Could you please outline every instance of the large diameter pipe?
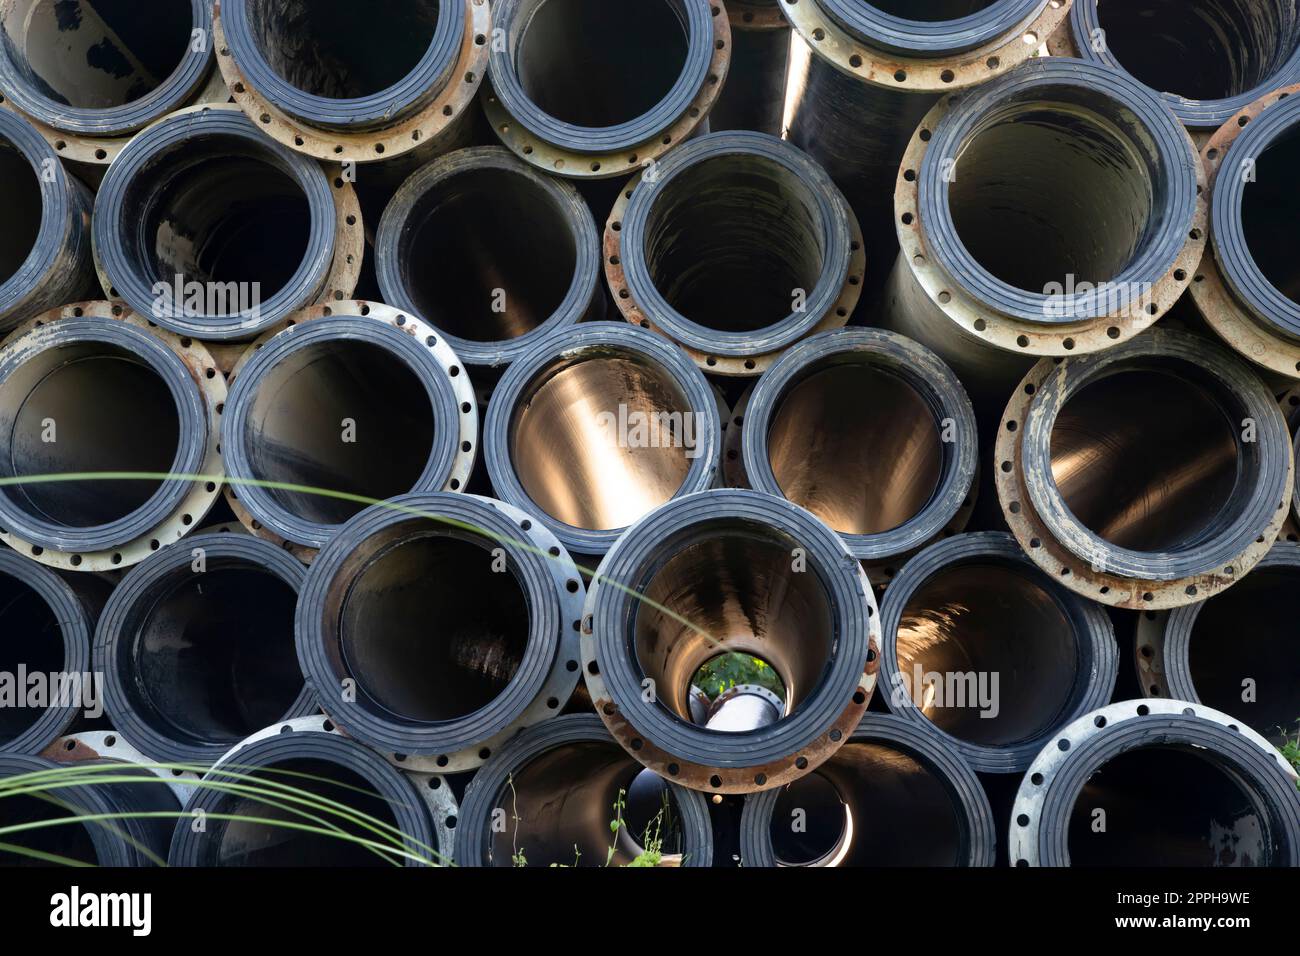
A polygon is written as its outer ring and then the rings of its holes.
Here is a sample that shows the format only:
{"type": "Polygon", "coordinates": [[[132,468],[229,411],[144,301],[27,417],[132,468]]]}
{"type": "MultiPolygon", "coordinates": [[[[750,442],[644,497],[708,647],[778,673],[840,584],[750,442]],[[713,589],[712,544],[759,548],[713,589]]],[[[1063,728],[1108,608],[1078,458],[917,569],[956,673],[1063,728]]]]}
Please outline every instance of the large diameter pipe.
{"type": "Polygon", "coordinates": [[[501,142],[526,161],[554,175],[587,180],[624,177],[654,162],[704,126],[726,78],[732,56],[730,27],[726,8],[709,0],[651,0],[635,3],[610,3],[605,0],[501,0],[493,5],[494,22],[503,40],[493,44],[490,59],[491,90],[485,95],[484,109],[501,142]]]}
{"type": "Polygon", "coordinates": [[[1231,117],[1206,142],[1201,157],[1210,176],[1211,212],[1211,247],[1195,271],[1191,297],[1201,316],[1221,339],[1276,381],[1290,385],[1300,378],[1300,294],[1294,256],[1284,224],[1290,221],[1295,197],[1289,185],[1300,140],[1300,115],[1294,95],[1300,92],[1299,85],[1258,98],[1231,117]]]}
{"type": "Polygon", "coordinates": [[[984,867],[995,865],[997,839],[992,809],[976,775],[957,750],[931,729],[892,715],[867,714],[837,754],[811,774],[786,786],[746,796],[741,822],[741,860],[744,867],[878,867],[901,866],[984,867]]]}
{"type": "Polygon", "coordinates": [[[1188,128],[1202,134],[1211,132],[1265,94],[1300,81],[1300,12],[1290,0],[1135,0],[1119,4],[1100,0],[1074,0],[1068,21],[1048,43],[1054,54],[1080,57],[1129,74],[1159,94],[1188,128]]]}
{"type": "Polygon", "coordinates": [[[478,421],[472,385],[457,356],[437,332],[419,319],[378,303],[342,301],[296,313],[289,328],[258,341],[236,369],[222,423],[224,448],[236,514],[256,535],[308,549],[320,549],[345,522],[372,503],[407,493],[465,489],[478,449],[478,421]]]}
{"type": "Polygon", "coordinates": [[[1279,752],[1255,732],[1220,712],[1184,701],[1152,700],[1116,703],[1083,716],[1061,730],[1034,761],[1017,794],[1010,821],[1010,858],[1014,866],[1152,866],[1183,867],[1300,865],[1300,796],[1296,775],[1279,752]]]}
{"type": "Polygon", "coordinates": [[[606,277],[624,319],[657,332],[679,344],[703,370],[716,375],[755,376],[770,366],[784,349],[815,332],[843,326],[859,302],[867,255],[856,219],[837,187],[813,160],[789,144],[765,134],[745,131],[706,135],[681,148],[638,178],[613,206],[604,239],[606,277]]]}
{"type": "Polygon", "coordinates": [[[0,103],[30,118],[60,157],[101,170],[114,159],[133,133],[179,109],[199,102],[224,103],[230,96],[214,66],[211,4],[206,0],[155,0],[147,5],[113,0],[11,0],[0,13],[0,103]]]}
{"type": "Polygon", "coordinates": [[[921,122],[898,172],[894,215],[901,249],[889,281],[883,323],[931,347],[953,367],[980,404],[999,407],[1036,356],[1069,356],[1109,349],[1136,336],[1167,312],[1190,284],[1208,237],[1203,174],[1188,134],[1157,95],[1124,74],[1077,60],[1049,58],[1033,61],[979,89],[944,100],[921,122]]]}
{"type": "Polygon", "coordinates": [[[216,4],[215,28],[220,69],[236,102],[262,131],[283,145],[319,159],[345,163],[388,161],[408,153],[424,158],[466,144],[474,117],[473,102],[485,75],[492,29],[489,5],[483,0],[385,0],[359,5],[343,0],[223,0],[216,4]]]}
{"type": "Polygon", "coordinates": [[[499,146],[460,150],[421,168],[404,183],[386,207],[375,241],[376,273],[386,303],[418,315],[440,330],[460,358],[474,369],[497,373],[549,332],[591,318],[603,318],[605,301],[600,280],[600,239],[589,207],[572,185],[539,172],[499,146]]]}
{"type": "MultiPolygon", "coordinates": [[[[986,0],[976,3],[959,0],[928,5],[919,17],[915,5],[889,0],[785,0],[780,7],[799,35],[792,48],[786,123],[789,139],[820,163],[844,192],[862,224],[869,248],[891,249],[893,236],[889,195],[908,141],[920,121],[941,94],[985,83],[1026,60],[1064,18],[1069,4],[1035,0],[986,0]]],[[[872,261],[869,291],[873,300],[888,269],[887,258],[872,261]]]]}
{"type": "Polygon", "coordinates": [[[527,513],[490,499],[455,494],[406,495],[366,510],[342,527],[313,564],[299,599],[296,628],[299,661],[323,708],[354,738],[391,754],[404,767],[456,772],[477,768],[519,731],[557,715],[579,681],[578,627],[585,593],[577,570],[559,541],[527,513]]]}
{"type": "Polygon", "coordinates": [[[620,744],[649,769],[685,786],[720,793],[747,793],[787,784],[812,771],[838,750],[857,724],[875,687],[881,633],[874,598],[861,566],[838,535],[811,514],[780,498],[747,490],[718,489],[673,500],[632,526],[608,553],[590,587],[582,623],[584,678],[596,710],[620,744]],[[780,721],[759,728],[723,733],[692,722],[691,690],[702,668],[737,653],[775,674],[785,706],[780,721]]]}
{"type": "Polygon", "coordinates": [[[783,132],[786,88],[792,34],[788,23],[781,14],[779,0],[724,0],[732,31],[732,58],[727,81],[709,116],[709,126],[712,131],[753,130],[779,137],[783,132]]]}
{"type": "Polygon", "coordinates": [[[329,719],[305,717],[269,727],[236,745],[195,785],[173,832],[167,864],[185,867],[334,867],[441,866],[451,864],[458,808],[447,779],[435,774],[399,771],[374,752],[340,733],[329,719]],[[320,800],[334,805],[327,810],[317,806],[320,800]],[[362,845],[360,839],[382,846],[362,845]]]}
{"type": "Polygon", "coordinates": [[[1186,333],[1157,329],[1109,351],[1057,362],[1045,358],[1026,376],[1005,411],[995,448],[997,489],[1004,515],[1021,546],[1038,565],[1070,589],[1104,604],[1140,610],[1168,609],[1210,598],[1247,575],[1270,548],[1288,514],[1294,483],[1290,433],[1275,399],[1247,364],[1212,340],[1186,333]]]}
{"type": "Polygon", "coordinates": [[[882,606],[883,682],[890,710],[914,726],[932,728],[976,770],[985,773],[1022,773],[1049,738],[1063,725],[1111,700],[1118,672],[1118,650],[1111,621],[1102,607],[1072,593],[1032,563],[1011,536],[995,532],[959,535],[929,547],[913,558],[889,584],[882,606]]]}
{"type": "Polygon", "coordinates": [[[493,487],[500,499],[539,517],[573,555],[603,555],[627,527],[672,498],[713,487],[719,471],[721,425],[716,399],[703,374],[678,348],[657,335],[625,323],[599,322],[560,329],[541,340],[510,366],[491,397],[484,429],[484,452],[493,487]]]}
{"type": "Polygon", "coordinates": [[[760,378],[745,406],[740,447],[748,487],[783,497],[811,511],[841,535],[855,556],[869,566],[892,566],[955,527],[967,513],[978,466],[979,446],[974,412],[959,380],[933,352],[895,333],[874,329],[851,328],[817,334],[792,347],[760,378]]]}
{"type": "Polygon", "coordinates": [[[216,106],[175,113],[134,137],[110,168],[97,194],[93,224],[94,249],[105,291],[165,328],[206,341],[242,341],[282,324],[292,312],[315,302],[349,299],[359,275],[364,242],[359,209],[350,181],[266,137],[235,106],[216,106]]]}
{"type": "Polygon", "coordinates": [[[133,745],[157,760],[210,765],[241,740],[267,725],[317,712],[315,697],[305,687],[294,646],[294,611],[305,568],[282,549],[243,533],[216,533],[191,536],[184,544],[165,548],[131,570],[115,588],[99,620],[95,638],[95,671],[103,675],[106,711],[116,729],[133,745]]]}
{"type": "Polygon", "coordinates": [[[88,189],[66,171],[55,152],[30,123],[14,113],[0,110],[0,198],[6,211],[6,227],[0,243],[0,333],[5,333],[42,312],[95,294],[96,286],[90,248],[90,212],[93,200],[88,189]]]}
{"type": "Polygon", "coordinates": [[[196,529],[219,495],[222,466],[219,422],[226,396],[226,385],[206,347],[158,328],[118,303],[88,302],[49,312],[19,328],[0,351],[0,474],[9,479],[32,478],[0,489],[0,540],[43,563],[68,570],[105,571],[128,567],[196,529]],[[50,475],[132,473],[143,477],[50,479],[50,475]]]}
{"type": "Polygon", "coordinates": [[[1279,745],[1295,735],[1300,712],[1300,666],[1292,644],[1293,624],[1292,601],[1300,574],[1300,545],[1279,541],[1240,585],[1203,602],[1178,608],[1166,614],[1147,611],[1139,621],[1136,644],[1138,673],[1144,697],[1170,698],[1203,704],[1234,716],[1279,745]]]}
{"type": "Polygon", "coordinates": [[[638,865],[709,867],[713,862],[713,841],[706,799],[699,793],[646,770],[622,750],[596,716],[571,714],[520,733],[477,772],[466,791],[457,832],[456,862],[471,867],[626,866],[639,859],[638,865]]]}

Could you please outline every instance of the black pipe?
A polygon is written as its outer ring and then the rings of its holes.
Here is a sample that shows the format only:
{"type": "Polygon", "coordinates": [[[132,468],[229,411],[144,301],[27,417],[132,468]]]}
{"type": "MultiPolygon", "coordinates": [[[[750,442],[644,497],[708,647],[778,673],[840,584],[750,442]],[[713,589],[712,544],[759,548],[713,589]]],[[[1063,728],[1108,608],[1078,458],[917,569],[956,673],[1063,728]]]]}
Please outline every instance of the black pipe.
{"type": "Polygon", "coordinates": [[[726,83],[709,115],[710,131],[752,130],[779,137],[783,131],[786,86],[792,30],[781,15],[778,0],[725,0],[732,31],[732,58],[726,83]]]}

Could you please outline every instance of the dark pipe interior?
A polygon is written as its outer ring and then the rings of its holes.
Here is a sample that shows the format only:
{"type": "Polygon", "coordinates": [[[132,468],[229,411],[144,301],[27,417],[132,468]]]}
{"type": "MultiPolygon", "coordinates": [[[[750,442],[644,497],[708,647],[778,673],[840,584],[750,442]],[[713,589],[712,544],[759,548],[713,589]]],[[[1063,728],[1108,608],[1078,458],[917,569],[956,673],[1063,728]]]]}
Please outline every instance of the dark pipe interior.
{"type": "MultiPolygon", "coordinates": [[[[268,823],[237,820],[210,824],[216,831],[216,865],[224,866],[275,867],[336,867],[389,866],[394,858],[336,836],[310,833],[268,823]]],[[[302,790],[321,798],[342,803],[353,812],[365,814],[393,827],[397,821],[387,802],[376,793],[374,785],[356,772],[329,761],[318,759],[292,759],[255,771],[245,771],[254,779],[237,781],[250,787],[277,784],[302,790]]],[[[285,804],[294,810],[280,808],[254,796],[225,797],[215,812],[312,826],[333,825],[350,835],[390,845],[398,838],[388,830],[382,835],[330,813],[297,804],[285,804]],[[304,812],[320,817],[324,824],[303,818],[304,812]]],[[[409,847],[410,853],[428,854],[423,847],[409,847]]]]}
{"type": "MultiPolygon", "coordinates": [[[[36,591],[16,578],[0,573],[0,635],[5,635],[7,639],[0,641],[0,673],[16,676],[21,665],[28,674],[49,674],[63,671],[65,658],[61,624],[53,610],[36,591]]],[[[44,712],[44,708],[21,706],[0,706],[0,746],[12,741],[29,728],[44,712]]],[[[2,800],[0,808],[9,801],[2,800]]]]}
{"type": "Polygon", "coordinates": [[[678,174],[660,193],[648,215],[644,253],[651,280],[672,308],[697,324],[727,332],[754,331],[774,324],[796,312],[811,296],[820,279],[824,264],[824,224],[813,192],[782,165],[754,156],[721,156],[708,159],[678,174]]]}
{"type": "Polygon", "coordinates": [[[1000,0],[872,0],[861,4],[902,19],[926,22],[939,22],[960,19],[988,8],[1000,0]]]}
{"type": "Polygon", "coordinates": [[[299,184],[263,154],[239,140],[209,137],[188,141],[167,151],[135,176],[125,192],[123,225],[128,256],[141,279],[150,285],[161,302],[184,307],[187,315],[235,315],[272,298],[297,272],[307,251],[311,217],[308,201],[299,184]],[[178,275],[183,283],[209,283],[202,301],[192,303],[189,289],[183,302],[174,301],[178,275]]]}
{"type": "Polygon", "coordinates": [[[1295,649],[1295,597],[1300,581],[1300,569],[1259,568],[1237,585],[1206,602],[1194,622],[1188,648],[1188,661],[1196,695],[1210,707],[1245,719],[1250,726],[1279,740],[1286,732],[1294,736],[1300,716],[1300,658],[1295,649]],[[1253,700],[1245,701],[1247,679],[1253,682],[1253,700]]]}
{"type": "MultiPolygon", "coordinates": [[[[0,391],[0,420],[5,424],[0,441],[0,474],[15,476],[89,472],[125,472],[170,473],[176,455],[179,437],[179,414],[168,386],[158,374],[125,349],[97,342],[63,345],[37,353],[8,377],[0,391]]],[[[146,503],[157,491],[161,483],[144,480],[90,480],[17,485],[7,491],[12,502],[32,517],[72,528],[95,527],[126,517],[146,503]]]]}
{"type": "Polygon", "coordinates": [[[205,743],[234,743],[284,717],[304,686],[292,634],[297,592],[280,578],[248,562],[213,558],[202,574],[191,573],[189,566],[157,587],[145,616],[134,630],[129,646],[130,689],[141,696],[147,718],[168,736],[205,743]]]}
{"type": "MultiPolygon", "coordinates": [[[[44,853],[92,865],[98,865],[98,856],[86,824],[62,824],[6,834],[2,841],[35,853],[44,853]]],[[[58,791],[40,795],[6,795],[0,802],[0,828],[64,819],[74,816],[78,812],[52,803],[49,797],[57,797],[58,791]]],[[[66,866],[62,863],[43,860],[23,853],[0,849],[0,867],[25,867],[66,866]]]]}
{"type": "Polygon", "coordinates": [[[1034,739],[1059,724],[1064,710],[1070,705],[1079,676],[1080,644],[1068,617],[1035,571],[992,561],[951,566],[935,574],[912,594],[902,613],[897,636],[897,659],[906,690],[928,719],[943,730],[964,741],[986,747],[1010,746],[1034,739]]]}
{"type": "Polygon", "coordinates": [[[692,723],[689,705],[690,686],[701,665],[725,652],[742,652],[760,658],[774,669],[784,686],[787,714],[794,712],[818,686],[832,660],[837,643],[831,600],[814,567],[794,571],[796,543],[770,530],[720,524],[671,554],[641,590],[647,600],[637,602],[633,629],[637,659],[644,675],[652,680],[657,701],[684,722],[692,723]]]}
{"type": "Polygon", "coordinates": [[[963,864],[966,840],[960,809],[947,783],[920,757],[895,745],[854,741],[843,746],[828,763],[783,789],[774,809],[770,830],[774,854],[780,864],[790,866],[951,866],[963,864]]]}
{"type": "Polygon", "coordinates": [[[191,0],[41,0],[15,0],[6,4],[1,18],[4,44],[29,85],[48,100],[78,109],[106,109],[124,105],[150,94],[174,73],[189,52],[193,24],[191,0]]]}
{"type": "Polygon", "coordinates": [[[1097,0],[1097,15],[1110,51],[1125,69],[1151,88],[1195,100],[1215,100],[1241,95],[1265,84],[1285,65],[1300,39],[1300,18],[1293,0],[1097,0]]]}
{"type": "Polygon", "coordinates": [[[1293,301],[1300,302],[1300,252],[1295,243],[1291,227],[1300,213],[1300,197],[1294,187],[1294,176],[1300,162],[1300,129],[1292,128],[1273,141],[1255,160],[1252,179],[1246,181],[1241,208],[1242,226],[1249,253],[1265,278],[1284,295],[1293,301]]]}
{"type": "Polygon", "coordinates": [[[1225,399],[1189,375],[1155,368],[1117,372],[1091,384],[1069,399],[1059,413],[1051,438],[1052,475],[1065,504],[1083,525],[1115,546],[1149,552],[1183,550],[1205,539],[1219,526],[1238,489],[1240,461],[1237,425],[1242,417],[1225,409],[1225,399]]]}
{"type": "Polygon", "coordinates": [[[5,210],[5,229],[0,231],[0,285],[19,271],[32,251],[38,237],[43,211],[41,185],[27,159],[6,141],[0,139],[0,202],[5,210]]]}
{"type": "Polygon", "coordinates": [[[899,376],[871,364],[821,362],[786,389],[773,414],[767,438],[772,471],[785,497],[817,515],[839,533],[876,534],[893,530],[914,517],[928,504],[940,480],[943,454],[934,414],[916,390],[899,376]]]}
{"type": "Polygon", "coordinates": [[[439,0],[369,0],[363,4],[347,0],[245,0],[253,38],[271,69],[290,85],[309,94],[334,99],[352,99],[374,95],[394,86],[415,69],[432,44],[439,16],[439,0]]]}
{"type": "Polygon", "coordinates": [[[406,720],[432,722],[453,720],[481,709],[502,693],[523,660],[530,629],[529,603],[513,569],[492,554],[498,545],[486,538],[467,538],[431,531],[413,532],[393,533],[351,580],[339,617],[340,643],[346,663],[360,690],[386,710],[406,720]]]}
{"type": "Polygon", "coordinates": [[[959,155],[947,199],[955,228],[969,253],[996,278],[1025,291],[1047,294],[1050,284],[1073,285],[1111,281],[1134,259],[1150,230],[1156,225],[1154,213],[1160,183],[1153,184],[1149,168],[1133,141],[1111,120],[1081,106],[1039,101],[1004,110],[972,134],[959,155]]]}
{"type": "Polygon", "coordinates": [[[474,342],[510,340],[533,330],[559,309],[569,290],[578,260],[573,232],[554,200],[530,179],[509,170],[486,168],[466,171],[444,181],[415,201],[402,231],[399,253],[402,281],[420,315],[449,334],[474,342]]]}
{"type": "Polygon", "coordinates": [[[1069,820],[1068,847],[1072,866],[1208,867],[1270,865],[1271,849],[1261,835],[1267,831],[1256,804],[1236,777],[1201,750],[1154,745],[1128,751],[1107,762],[1089,778],[1074,806],[1069,820]]]}
{"type": "Polygon", "coordinates": [[[496,796],[496,808],[504,812],[504,832],[494,828],[489,849],[490,866],[605,866],[624,866],[639,854],[657,832],[662,841],[663,862],[669,865],[679,862],[684,849],[677,808],[664,781],[640,766],[613,742],[585,741],[560,745],[540,754],[513,773],[496,796]],[[621,818],[625,825],[612,833],[611,822],[621,818]],[[615,807],[622,799],[624,806],[621,812],[615,807]]]}
{"type": "Polygon", "coordinates": [[[674,0],[543,0],[525,25],[514,49],[516,69],[525,93],[538,108],[557,119],[580,127],[599,128],[615,126],[635,119],[655,107],[673,88],[685,65],[688,43],[682,14],[674,0]]]}
{"type": "MultiPolygon", "coordinates": [[[[295,350],[265,372],[256,385],[243,436],[253,474],[258,479],[308,486],[383,500],[411,491],[424,471],[432,451],[435,423],[428,391],[412,368],[385,347],[353,339],[316,342],[295,350]],[[345,436],[345,419],[356,424],[345,436]]],[[[340,524],[364,508],[365,504],[303,492],[267,489],[279,506],[300,519],[321,524],[340,524]]]]}
{"type": "Polygon", "coordinates": [[[561,360],[541,372],[528,387],[514,413],[510,428],[510,456],[519,481],[533,502],[557,520],[578,528],[605,530],[625,527],[674,497],[689,474],[700,430],[683,390],[666,370],[632,354],[617,355],[601,350],[561,360]]]}

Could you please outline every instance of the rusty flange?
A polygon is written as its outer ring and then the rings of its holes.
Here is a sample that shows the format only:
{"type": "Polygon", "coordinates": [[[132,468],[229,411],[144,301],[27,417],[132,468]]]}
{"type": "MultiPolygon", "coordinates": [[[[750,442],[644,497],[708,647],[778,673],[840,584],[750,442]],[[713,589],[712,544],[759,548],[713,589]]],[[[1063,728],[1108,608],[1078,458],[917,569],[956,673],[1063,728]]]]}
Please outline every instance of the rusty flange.
{"type": "Polygon", "coordinates": [[[73,764],[83,762],[113,761],[142,767],[163,781],[182,806],[193,792],[193,784],[198,781],[202,766],[196,765],[191,768],[182,763],[165,763],[143,754],[119,733],[115,731],[89,731],[71,734],[54,741],[40,755],[45,758],[61,764],[73,764]]]}
{"type": "Polygon", "coordinates": [[[723,0],[732,31],[750,30],[761,31],[781,30],[789,28],[789,23],[782,14],[778,0],[723,0]]]}

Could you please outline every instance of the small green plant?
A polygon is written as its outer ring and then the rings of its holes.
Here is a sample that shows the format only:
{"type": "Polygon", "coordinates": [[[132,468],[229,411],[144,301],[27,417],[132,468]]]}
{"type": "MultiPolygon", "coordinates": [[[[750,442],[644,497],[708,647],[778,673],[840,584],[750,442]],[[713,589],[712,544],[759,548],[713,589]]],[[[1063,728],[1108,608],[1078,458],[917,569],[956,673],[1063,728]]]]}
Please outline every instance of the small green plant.
{"type": "MultiPolygon", "coordinates": [[[[1287,735],[1280,749],[1284,758],[1300,773],[1300,721],[1297,721],[1296,726],[1295,737],[1287,735]]],[[[1296,786],[1300,786],[1299,780],[1296,786]]]]}
{"type": "Polygon", "coordinates": [[[738,652],[726,652],[709,660],[696,672],[693,683],[697,686],[712,700],[738,685],[755,685],[763,687],[771,691],[784,701],[786,692],[785,684],[772,666],[762,659],[751,655],[738,652]]]}

